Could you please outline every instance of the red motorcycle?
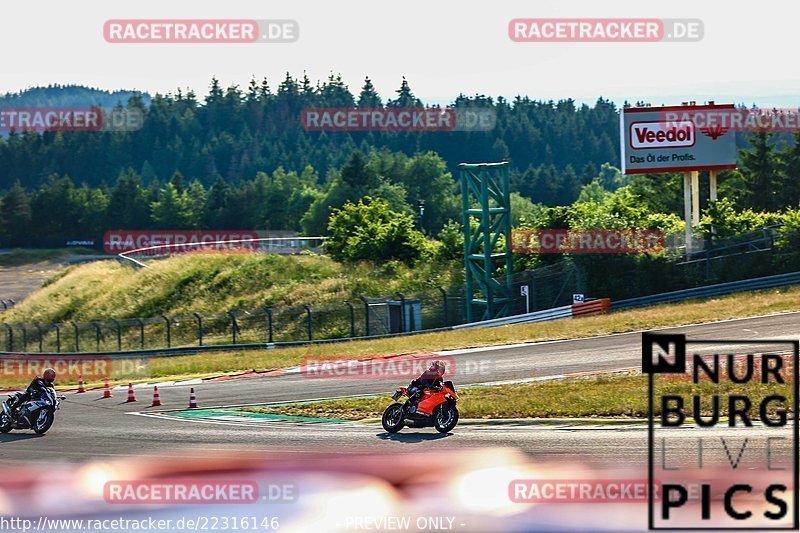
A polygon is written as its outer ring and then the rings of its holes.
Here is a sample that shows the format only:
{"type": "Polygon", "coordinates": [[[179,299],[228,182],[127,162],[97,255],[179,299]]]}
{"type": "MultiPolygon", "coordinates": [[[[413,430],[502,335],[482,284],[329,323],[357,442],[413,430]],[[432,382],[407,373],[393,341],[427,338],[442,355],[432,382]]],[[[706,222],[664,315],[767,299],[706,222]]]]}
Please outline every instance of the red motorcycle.
{"type": "Polygon", "coordinates": [[[392,398],[396,403],[391,404],[385,411],[382,418],[382,426],[388,433],[395,433],[399,431],[405,426],[412,428],[435,427],[440,433],[449,433],[456,425],[459,418],[459,413],[456,407],[458,396],[452,381],[445,381],[439,389],[425,389],[422,397],[414,410],[410,400],[411,394],[408,388],[402,387],[395,392],[392,398]],[[404,396],[410,398],[403,403],[397,401],[404,396]]]}

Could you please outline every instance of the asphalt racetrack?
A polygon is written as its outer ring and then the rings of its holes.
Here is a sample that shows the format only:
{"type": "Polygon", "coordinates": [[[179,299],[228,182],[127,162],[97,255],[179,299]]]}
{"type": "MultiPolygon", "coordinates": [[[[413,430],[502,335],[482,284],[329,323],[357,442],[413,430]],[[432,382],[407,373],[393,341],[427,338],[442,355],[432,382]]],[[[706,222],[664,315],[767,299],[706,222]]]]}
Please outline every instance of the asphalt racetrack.
{"type": "MultiPolygon", "coordinates": [[[[163,407],[149,408],[152,388],[137,388],[138,403],[125,403],[125,391],[116,389],[113,399],[100,399],[100,391],[94,389],[85,394],[68,393],[52,429],[42,437],[30,431],[16,431],[0,436],[0,465],[32,461],[59,461],[80,462],[141,454],[161,457],[215,454],[221,457],[264,450],[273,453],[306,451],[347,452],[363,451],[384,452],[437,448],[511,447],[540,458],[566,458],[578,455],[603,464],[624,459],[628,465],[645,465],[647,460],[647,431],[643,428],[517,426],[510,424],[473,426],[460,424],[450,435],[441,435],[432,429],[405,429],[398,435],[387,435],[379,425],[297,423],[281,421],[254,423],[222,420],[182,419],[158,413],[187,407],[190,384],[160,387],[163,407]]],[[[448,375],[457,386],[573,373],[641,367],[641,333],[629,333],[592,338],[439,353],[456,361],[456,375],[448,375]]],[[[400,384],[396,378],[368,379],[336,378],[310,379],[297,373],[195,384],[201,408],[229,406],[371,394],[390,394],[400,384]]],[[[797,339],[800,312],[674,328],[661,331],[685,333],[691,339],[797,339]]]]}

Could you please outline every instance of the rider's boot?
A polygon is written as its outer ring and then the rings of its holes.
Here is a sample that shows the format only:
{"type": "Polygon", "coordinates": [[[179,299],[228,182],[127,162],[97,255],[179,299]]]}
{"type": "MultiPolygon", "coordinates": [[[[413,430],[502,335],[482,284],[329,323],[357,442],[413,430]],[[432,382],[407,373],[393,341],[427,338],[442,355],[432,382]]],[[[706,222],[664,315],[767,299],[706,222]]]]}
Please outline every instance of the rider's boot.
{"type": "Polygon", "coordinates": [[[20,400],[21,396],[17,395],[13,395],[8,398],[7,403],[10,411],[12,415],[16,415],[16,412],[21,403],[20,400]]]}

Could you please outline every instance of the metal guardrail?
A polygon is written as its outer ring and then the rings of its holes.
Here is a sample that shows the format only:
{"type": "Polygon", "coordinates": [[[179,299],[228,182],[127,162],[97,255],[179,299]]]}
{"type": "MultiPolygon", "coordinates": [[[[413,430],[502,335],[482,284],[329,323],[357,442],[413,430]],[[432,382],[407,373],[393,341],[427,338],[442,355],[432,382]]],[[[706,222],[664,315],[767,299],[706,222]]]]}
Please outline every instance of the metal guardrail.
{"type": "Polygon", "coordinates": [[[481,328],[532,322],[546,321],[572,317],[572,305],[568,305],[550,309],[506,317],[498,318],[484,321],[453,326],[452,329],[457,330],[481,328]]]}
{"type": "Polygon", "coordinates": [[[739,292],[795,285],[800,285],[800,272],[789,273],[745,280],[722,283],[706,286],[621,300],[611,302],[613,310],[664,303],[679,302],[692,299],[724,295],[739,292]]]}
{"type": "Polygon", "coordinates": [[[233,251],[237,250],[255,253],[284,253],[295,254],[305,250],[320,252],[326,237],[268,237],[266,238],[232,239],[228,240],[204,241],[193,243],[178,243],[160,244],[122,252],[116,255],[121,263],[128,263],[136,268],[147,268],[146,264],[138,260],[133,256],[153,258],[166,256],[177,253],[188,253],[233,251]]]}
{"type": "Polygon", "coordinates": [[[474,323],[452,326],[454,330],[479,328],[484,327],[491,327],[553,320],[577,317],[604,312],[608,312],[610,308],[610,300],[606,299],[587,298],[584,303],[576,305],[575,304],[511,316],[494,319],[474,323]]]}
{"type": "MultiPolygon", "coordinates": [[[[755,290],[796,285],[800,285],[800,272],[789,273],[745,280],[717,284],[615,301],[610,302],[612,311],[664,303],[674,303],[693,299],[717,296],[755,290]]],[[[490,327],[560,319],[573,317],[572,306],[563,306],[551,309],[457,326],[451,329],[468,329],[484,327],[490,327]]],[[[587,297],[587,301],[595,300],[587,297]]]]}

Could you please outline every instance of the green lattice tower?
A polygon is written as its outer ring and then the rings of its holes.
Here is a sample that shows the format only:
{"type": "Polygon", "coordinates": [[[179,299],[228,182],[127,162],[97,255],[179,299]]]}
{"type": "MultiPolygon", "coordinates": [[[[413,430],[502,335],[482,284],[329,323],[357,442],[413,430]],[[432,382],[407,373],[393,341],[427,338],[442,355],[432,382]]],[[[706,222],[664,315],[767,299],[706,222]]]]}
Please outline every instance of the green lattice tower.
{"type": "Polygon", "coordinates": [[[463,219],[466,280],[466,301],[467,321],[472,322],[477,310],[483,320],[507,316],[513,299],[511,277],[512,268],[509,175],[509,162],[496,163],[460,164],[459,169],[462,194],[462,215],[463,219]],[[477,227],[471,227],[470,218],[478,221],[477,227]]]}

